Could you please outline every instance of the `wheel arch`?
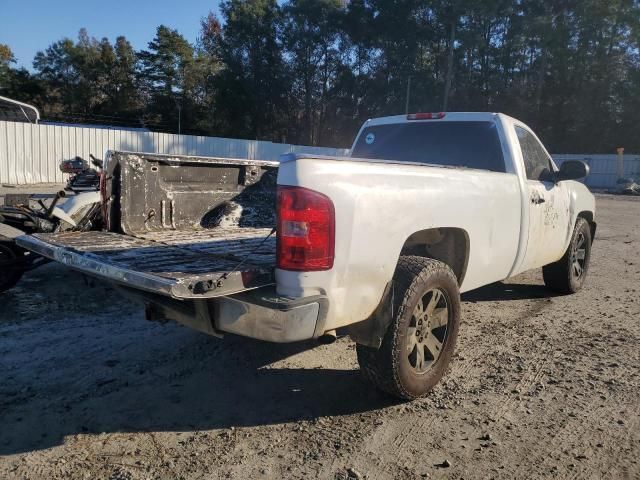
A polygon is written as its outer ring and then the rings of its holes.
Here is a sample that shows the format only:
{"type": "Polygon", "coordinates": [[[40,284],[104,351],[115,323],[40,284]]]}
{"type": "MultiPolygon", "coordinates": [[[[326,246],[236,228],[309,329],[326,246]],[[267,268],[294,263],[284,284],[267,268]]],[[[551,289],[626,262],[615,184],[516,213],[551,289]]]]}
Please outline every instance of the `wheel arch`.
{"type": "MultiPolygon", "coordinates": [[[[469,257],[469,234],[461,228],[443,227],[425,229],[414,232],[406,239],[400,251],[396,263],[396,267],[402,256],[417,256],[440,261],[450,267],[456,278],[459,287],[461,286],[465,276],[469,257]]],[[[364,321],[349,325],[346,329],[351,338],[357,343],[374,348],[379,348],[383,337],[391,321],[394,292],[393,279],[386,284],[382,297],[371,315],[364,321]]]]}
{"type": "Polygon", "coordinates": [[[584,210],[580,212],[579,212],[577,216],[577,218],[584,218],[589,224],[590,229],[591,233],[591,242],[593,243],[595,237],[597,226],[596,222],[594,220],[594,214],[592,211],[584,210]]]}
{"type": "Polygon", "coordinates": [[[442,227],[440,228],[432,228],[420,230],[413,233],[406,239],[402,247],[399,256],[412,255],[435,259],[447,264],[453,271],[458,281],[458,285],[462,285],[468,265],[470,244],[468,234],[464,229],[452,227],[442,227]]]}

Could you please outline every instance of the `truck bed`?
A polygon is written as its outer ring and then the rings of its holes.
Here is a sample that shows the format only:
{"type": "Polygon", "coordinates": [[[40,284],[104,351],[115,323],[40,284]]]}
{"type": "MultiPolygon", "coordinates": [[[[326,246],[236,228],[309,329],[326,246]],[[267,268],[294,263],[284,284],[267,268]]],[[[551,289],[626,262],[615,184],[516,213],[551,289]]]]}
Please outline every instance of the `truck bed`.
{"type": "Polygon", "coordinates": [[[20,237],[16,241],[22,247],[75,269],[125,286],[182,299],[218,297],[272,284],[274,280],[275,254],[275,176],[277,164],[268,162],[198,157],[181,157],[112,151],[108,157],[107,222],[110,231],[43,233],[20,237]]]}
{"type": "Polygon", "coordinates": [[[273,283],[273,268],[275,264],[275,236],[269,236],[271,229],[236,228],[209,232],[178,232],[149,235],[149,239],[108,232],[64,232],[27,236],[17,239],[19,245],[41,255],[57,261],[77,270],[128,286],[178,298],[207,298],[231,294],[273,283]]]}

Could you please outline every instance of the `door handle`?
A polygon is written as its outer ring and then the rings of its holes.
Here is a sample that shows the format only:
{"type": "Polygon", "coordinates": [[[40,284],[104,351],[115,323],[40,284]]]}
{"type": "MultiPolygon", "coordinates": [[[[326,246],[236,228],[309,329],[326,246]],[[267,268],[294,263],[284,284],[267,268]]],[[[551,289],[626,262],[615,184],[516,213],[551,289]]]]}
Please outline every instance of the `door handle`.
{"type": "Polygon", "coordinates": [[[545,199],[541,197],[537,198],[531,198],[531,203],[534,204],[538,205],[539,204],[545,203],[545,199]]]}

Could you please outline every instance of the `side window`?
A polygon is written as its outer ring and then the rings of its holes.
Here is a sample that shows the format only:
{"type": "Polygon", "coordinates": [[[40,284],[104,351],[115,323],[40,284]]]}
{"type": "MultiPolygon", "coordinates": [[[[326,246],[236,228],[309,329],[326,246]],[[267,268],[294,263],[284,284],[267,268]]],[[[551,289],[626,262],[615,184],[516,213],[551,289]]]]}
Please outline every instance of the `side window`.
{"type": "Polygon", "coordinates": [[[522,152],[527,178],[530,180],[537,180],[544,181],[549,180],[552,172],[550,161],[545,151],[535,137],[525,129],[516,126],[515,128],[522,152]]]}

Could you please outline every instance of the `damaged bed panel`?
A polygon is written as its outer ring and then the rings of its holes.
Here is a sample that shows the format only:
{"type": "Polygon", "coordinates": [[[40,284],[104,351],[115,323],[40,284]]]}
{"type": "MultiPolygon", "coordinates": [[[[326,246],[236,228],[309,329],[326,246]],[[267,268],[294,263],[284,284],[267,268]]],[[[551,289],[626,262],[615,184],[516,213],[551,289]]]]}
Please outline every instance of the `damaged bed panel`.
{"type": "Polygon", "coordinates": [[[198,242],[190,242],[186,234],[181,241],[177,234],[170,243],[161,243],[151,240],[107,232],[69,232],[23,236],[17,240],[20,245],[46,257],[60,262],[85,273],[105,278],[117,283],[178,298],[208,298],[232,294],[274,283],[273,268],[275,260],[275,240],[270,229],[250,229],[251,233],[242,229],[228,230],[224,236],[220,233],[207,239],[201,237],[198,242]]]}
{"type": "Polygon", "coordinates": [[[106,182],[103,189],[108,232],[77,232],[42,234],[19,238],[18,243],[30,250],[89,274],[105,278],[117,283],[177,298],[204,298],[228,295],[250,289],[273,284],[275,261],[275,203],[277,162],[119,152],[108,152],[106,166],[106,182]]]}
{"type": "Polygon", "coordinates": [[[234,224],[243,227],[271,227],[275,224],[274,211],[277,163],[273,162],[120,152],[111,152],[107,158],[108,183],[107,190],[109,204],[110,230],[135,235],[145,232],[208,228],[221,223],[227,226],[234,224]]]}

